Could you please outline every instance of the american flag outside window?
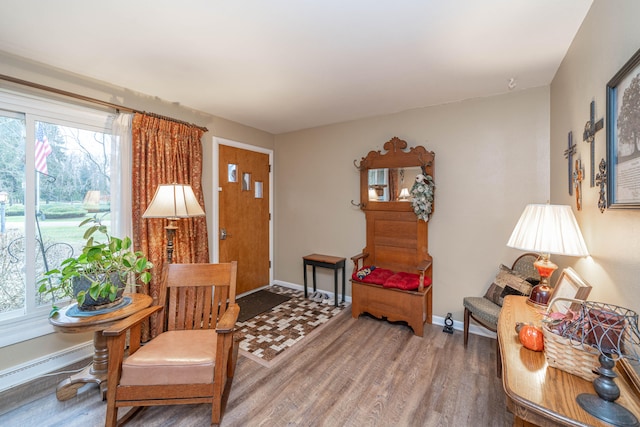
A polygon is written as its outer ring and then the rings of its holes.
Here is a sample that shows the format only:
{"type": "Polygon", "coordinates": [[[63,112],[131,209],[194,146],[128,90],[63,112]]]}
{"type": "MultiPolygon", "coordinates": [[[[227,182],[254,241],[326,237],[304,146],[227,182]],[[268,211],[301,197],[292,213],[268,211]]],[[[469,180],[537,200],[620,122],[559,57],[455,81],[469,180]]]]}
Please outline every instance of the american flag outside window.
{"type": "Polygon", "coordinates": [[[47,160],[48,155],[52,154],[52,149],[44,132],[43,126],[41,124],[37,124],[36,134],[35,149],[35,170],[43,174],[48,175],[47,160]]]}

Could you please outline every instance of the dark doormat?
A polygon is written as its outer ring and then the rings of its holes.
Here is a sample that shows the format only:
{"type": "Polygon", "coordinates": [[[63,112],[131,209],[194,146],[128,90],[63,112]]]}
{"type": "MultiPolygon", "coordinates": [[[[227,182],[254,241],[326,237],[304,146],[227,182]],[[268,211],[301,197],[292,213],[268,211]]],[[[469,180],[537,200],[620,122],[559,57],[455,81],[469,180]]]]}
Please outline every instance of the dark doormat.
{"type": "Polygon", "coordinates": [[[238,318],[238,322],[244,322],[290,299],[290,296],[275,293],[265,290],[261,290],[242,297],[236,300],[236,301],[240,307],[240,313],[238,318]]]}

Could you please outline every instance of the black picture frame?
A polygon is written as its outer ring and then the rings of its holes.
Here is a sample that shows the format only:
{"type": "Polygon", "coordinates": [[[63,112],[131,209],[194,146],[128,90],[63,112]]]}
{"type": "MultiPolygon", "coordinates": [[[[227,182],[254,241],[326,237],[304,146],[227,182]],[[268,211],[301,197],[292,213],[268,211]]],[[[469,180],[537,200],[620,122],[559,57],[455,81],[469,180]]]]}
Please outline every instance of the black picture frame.
{"type": "Polygon", "coordinates": [[[606,88],[607,110],[606,136],[607,142],[607,208],[640,209],[640,51],[639,49],[608,83],[606,88]]]}

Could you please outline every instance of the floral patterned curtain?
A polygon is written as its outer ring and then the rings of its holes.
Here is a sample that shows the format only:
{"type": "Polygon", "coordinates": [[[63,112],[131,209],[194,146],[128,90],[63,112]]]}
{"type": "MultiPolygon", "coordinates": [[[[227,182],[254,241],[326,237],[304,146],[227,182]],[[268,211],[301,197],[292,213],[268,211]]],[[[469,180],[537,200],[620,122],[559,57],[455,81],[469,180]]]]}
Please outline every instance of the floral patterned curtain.
{"type": "MultiPolygon", "coordinates": [[[[202,128],[157,117],[153,115],[136,113],[133,119],[132,130],[132,201],[133,239],[135,248],[145,253],[154,266],[152,270],[152,281],[147,285],[140,286],[137,291],[152,296],[156,304],[158,300],[163,265],[166,261],[167,234],[164,228],[169,221],[165,219],[143,219],[142,216],[152,199],[159,184],[175,183],[191,185],[200,204],[204,209],[204,200],[201,182],[202,168],[202,128]]],[[[178,220],[174,241],[173,263],[209,263],[208,240],[205,216],[178,220]]],[[[153,317],[148,328],[143,328],[143,342],[155,335],[160,325],[156,325],[157,318],[153,317]]]]}

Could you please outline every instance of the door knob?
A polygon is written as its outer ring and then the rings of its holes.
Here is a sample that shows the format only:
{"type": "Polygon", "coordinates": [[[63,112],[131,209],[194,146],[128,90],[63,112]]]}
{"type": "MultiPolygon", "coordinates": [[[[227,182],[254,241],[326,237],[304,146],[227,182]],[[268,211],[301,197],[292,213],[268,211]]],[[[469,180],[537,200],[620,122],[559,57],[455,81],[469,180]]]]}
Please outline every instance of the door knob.
{"type": "Polygon", "coordinates": [[[220,240],[226,240],[227,237],[231,237],[231,235],[227,233],[226,229],[225,228],[221,228],[220,231],[220,240]]]}

